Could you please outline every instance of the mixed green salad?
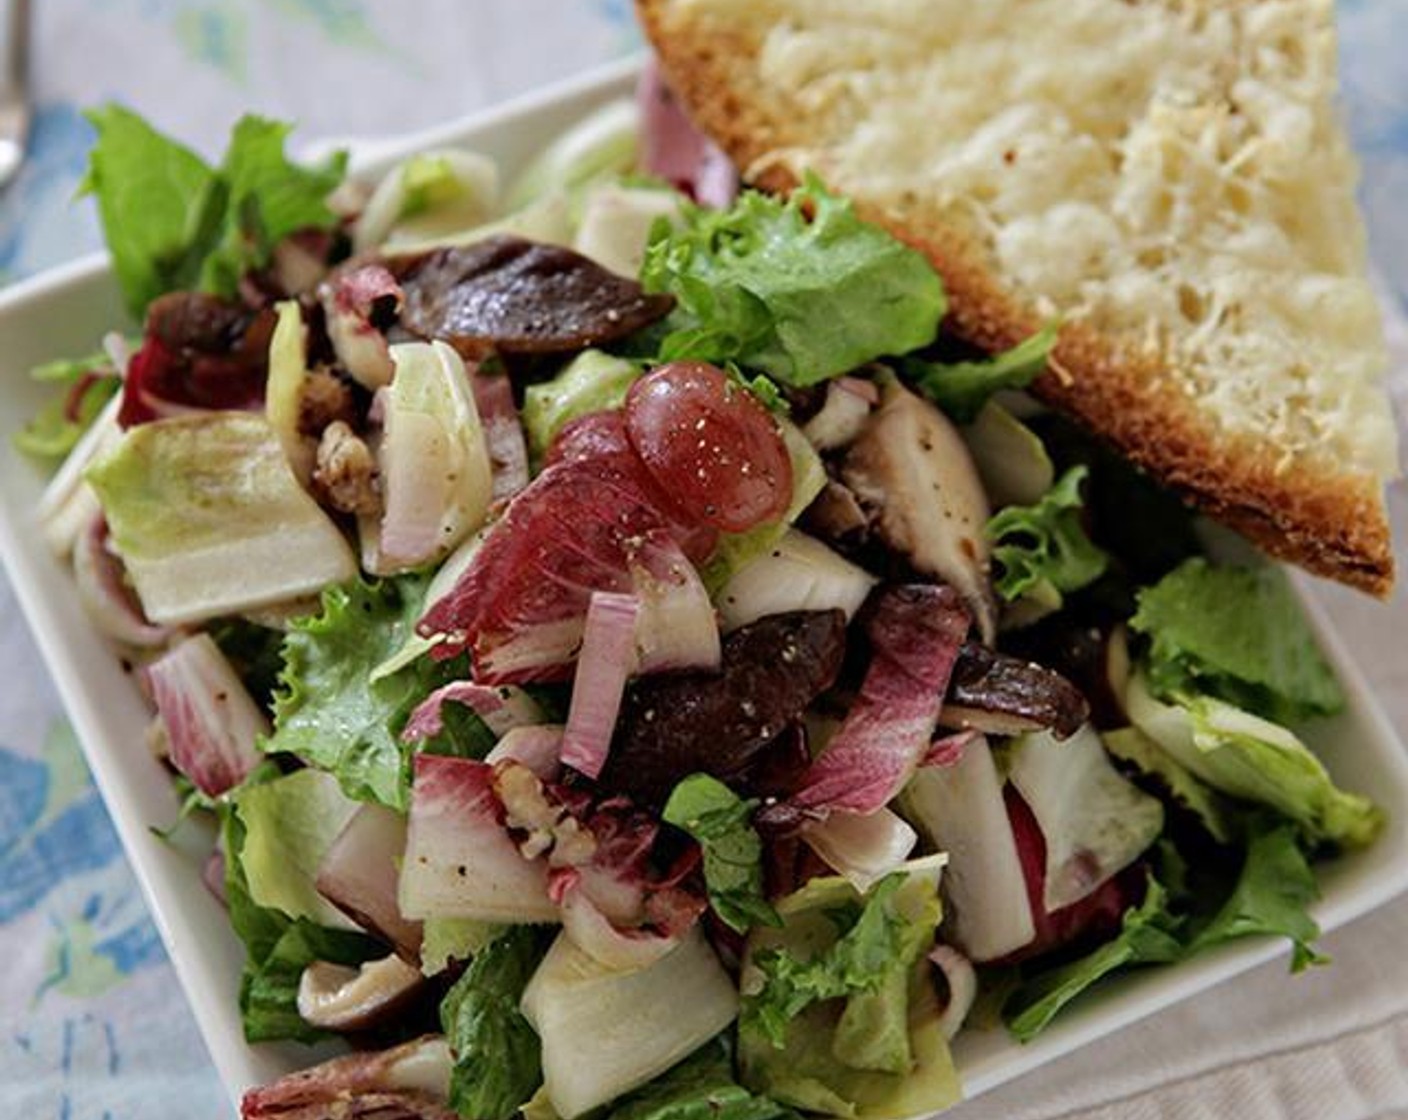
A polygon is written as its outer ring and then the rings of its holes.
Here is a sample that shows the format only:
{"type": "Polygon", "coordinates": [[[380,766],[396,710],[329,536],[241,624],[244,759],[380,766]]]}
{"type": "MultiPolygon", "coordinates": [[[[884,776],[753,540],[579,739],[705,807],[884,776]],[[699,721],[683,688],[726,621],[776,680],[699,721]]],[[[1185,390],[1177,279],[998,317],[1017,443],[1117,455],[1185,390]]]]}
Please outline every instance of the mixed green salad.
{"type": "Polygon", "coordinates": [[[1345,702],[1277,568],[1219,563],[1180,502],[1023,391],[1044,369],[1057,323],[1005,354],[981,355],[943,333],[945,289],[931,264],[810,179],[786,200],[748,191],[648,74],[637,102],[612,105],[562,135],[509,183],[483,155],[450,149],[412,156],[371,186],[346,179],[341,157],[307,168],[285,158],[286,125],[246,117],[213,167],[120,107],[99,109],[88,178],[136,332],[110,336],[100,353],[36,370],[57,392],[18,442],[58,468],[40,517],[94,621],[130,664],[153,709],[150,739],[193,813],[214,815],[220,838],[205,875],[247,951],[238,1005],[249,1042],[346,1036],[351,1054],[247,1093],[244,1117],[461,1117],[467,1120],[766,1120],[799,1112],[884,1119],[937,1111],[961,1097],[950,1044],[959,1031],[1007,1031],[1025,1043],[1113,973],[1183,961],[1220,942],[1258,934],[1289,939],[1294,970],[1317,963],[1314,862],[1374,841],[1383,815],[1366,797],[1337,788],[1298,730],[1345,702]]]}

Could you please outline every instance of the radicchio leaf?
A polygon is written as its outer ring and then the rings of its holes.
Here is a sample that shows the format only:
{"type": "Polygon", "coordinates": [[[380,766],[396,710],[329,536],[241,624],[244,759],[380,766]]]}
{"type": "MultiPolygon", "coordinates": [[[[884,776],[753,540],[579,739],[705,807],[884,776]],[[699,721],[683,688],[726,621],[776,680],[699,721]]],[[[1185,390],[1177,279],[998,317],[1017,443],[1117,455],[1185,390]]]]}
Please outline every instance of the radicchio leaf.
{"type": "Polygon", "coordinates": [[[452,590],[433,605],[417,627],[423,637],[441,637],[432,654],[441,659],[468,647],[472,654],[476,680],[486,685],[569,679],[580,647],[588,605],[594,592],[630,594],[646,581],[658,592],[674,567],[704,558],[713,547],[714,534],[676,521],[668,511],[668,501],[651,481],[629,443],[619,413],[599,413],[564,428],[542,473],[514,498],[452,590]]]}
{"type": "Polygon", "coordinates": [[[880,594],[866,628],[872,645],[872,658],[858,696],[838,733],[812,767],[789,805],[792,810],[821,815],[840,810],[864,815],[878,811],[894,798],[929,750],[943,696],[960,647],[970,625],[970,616],[957,592],[944,585],[920,584],[888,588],[880,594]]]}
{"type": "Polygon", "coordinates": [[[261,760],[255,741],[270,731],[268,721],[210,636],[203,633],[186,639],[148,666],[144,673],[168,741],[171,763],[209,797],[217,797],[240,783],[261,760]]]}
{"type": "Polygon", "coordinates": [[[346,1055],[288,1075],[272,1083],[246,1092],[241,1103],[241,1120],[325,1120],[332,1115],[350,1120],[459,1120],[445,1103],[452,1061],[446,1043],[440,1036],[425,1036],[390,1050],[346,1055]]]}

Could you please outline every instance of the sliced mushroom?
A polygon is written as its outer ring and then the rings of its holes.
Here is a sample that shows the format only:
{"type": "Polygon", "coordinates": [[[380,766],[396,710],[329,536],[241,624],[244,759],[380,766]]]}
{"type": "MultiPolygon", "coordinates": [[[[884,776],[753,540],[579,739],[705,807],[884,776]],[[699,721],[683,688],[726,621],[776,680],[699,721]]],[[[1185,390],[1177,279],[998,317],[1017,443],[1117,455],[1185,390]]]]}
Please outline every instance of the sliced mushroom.
{"type": "Polygon", "coordinates": [[[903,387],[894,377],[885,379],[880,406],[848,452],[842,468],[842,480],[875,516],[875,529],[886,545],[903,554],[917,571],[944,580],[958,590],[973,613],[984,641],[990,644],[995,633],[996,610],[989,578],[990,556],[983,529],[990,516],[988,501],[970,454],[958,430],[934,406],[903,387]]]}
{"type": "Polygon", "coordinates": [[[495,351],[504,354],[560,354],[620,339],[668,314],[675,302],[671,296],[645,293],[637,283],[609,271],[571,250],[509,235],[495,235],[471,245],[445,248],[424,255],[392,261],[406,294],[402,325],[416,336],[446,340],[466,358],[477,359],[495,351]]]}
{"type": "Polygon", "coordinates": [[[1064,739],[1075,733],[1089,718],[1089,706],[1081,692],[1064,677],[1037,664],[1000,653],[971,641],[962,647],[939,718],[946,727],[969,728],[996,735],[1014,735],[1050,728],[1058,739],[1064,739]]]}
{"type": "Polygon", "coordinates": [[[805,529],[826,540],[837,541],[861,535],[869,527],[869,520],[854,492],[835,480],[828,480],[824,487],[804,513],[802,524],[805,529]]]}
{"type": "Polygon", "coordinates": [[[338,1031],[352,1031],[365,1029],[392,1017],[416,992],[425,981],[419,969],[393,954],[379,960],[366,962],[357,969],[320,960],[310,964],[301,974],[297,999],[297,1009],[301,1017],[312,1026],[338,1031]]]}
{"type": "Polygon", "coordinates": [[[733,631],[723,641],[721,666],[718,671],[644,677],[632,683],[624,698],[611,751],[601,781],[604,788],[626,793],[642,805],[661,805],[679,780],[692,773],[705,772],[736,785],[744,781],[772,742],[797,720],[818,695],[833,684],[841,668],[845,647],[846,621],[842,610],[789,612],[764,617],[733,631]]]}
{"type": "Polygon", "coordinates": [[[171,351],[209,354],[228,354],[236,349],[251,320],[251,313],[239,303],[208,294],[186,291],[166,293],[154,300],[147,310],[146,329],[171,351]]]}
{"type": "Polygon", "coordinates": [[[854,378],[841,378],[827,384],[823,407],[805,423],[802,430],[809,442],[819,451],[835,450],[847,446],[862,432],[874,404],[878,402],[878,395],[872,383],[854,378]]]}
{"type": "Polygon", "coordinates": [[[1091,711],[1090,719],[1099,731],[1127,726],[1129,722],[1124,703],[1130,672],[1130,657],[1123,625],[1111,627],[1098,621],[1074,619],[1064,613],[1041,621],[1031,628],[1006,636],[1004,643],[1014,655],[1037,663],[1058,673],[1076,687],[1089,704],[1091,711]]]}

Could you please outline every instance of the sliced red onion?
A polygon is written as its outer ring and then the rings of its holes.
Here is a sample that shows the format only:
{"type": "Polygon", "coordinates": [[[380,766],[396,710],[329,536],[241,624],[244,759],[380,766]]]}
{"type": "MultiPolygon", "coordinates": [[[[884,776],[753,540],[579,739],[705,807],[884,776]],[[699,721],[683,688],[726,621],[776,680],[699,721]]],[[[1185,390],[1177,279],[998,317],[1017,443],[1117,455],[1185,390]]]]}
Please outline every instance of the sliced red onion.
{"type": "Polygon", "coordinates": [[[837,735],[809,770],[801,788],[789,802],[794,809],[814,814],[842,810],[866,815],[880,810],[903,788],[929,749],[943,696],[961,644],[969,629],[971,619],[958,593],[946,585],[921,584],[887,589],[881,593],[866,630],[872,644],[872,658],[858,695],[837,735]]]}
{"type": "Polygon", "coordinates": [[[562,762],[590,778],[597,778],[604,767],[627,681],[637,667],[636,629],[641,603],[635,596],[593,591],[587,613],[582,644],[576,668],[572,695],[562,749],[562,762]]]}
{"type": "Polygon", "coordinates": [[[246,1091],[241,1102],[241,1120],[368,1120],[458,1120],[456,1112],[446,1105],[454,1060],[443,1036],[426,1036],[383,1052],[355,1052],[285,1076],[268,1085],[246,1091]]]}
{"type": "Polygon", "coordinates": [[[435,690],[413,711],[401,733],[403,741],[415,743],[439,734],[443,729],[442,705],[451,701],[462,704],[472,709],[496,736],[502,736],[512,729],[541,722],[545,716],[541,708],[525,691],[513,686],[484,686],[471,681],[456,681],[435,690]]]}
{"type": "Polygon", "coordinates": [[[652,533],[637,551],[630,568],[639,605],[635,636],[640,673],[693,669],[717,669],[721,662],[721,636],[714,607],[698,573],[674,539],[663,533],[652,533]]]}
{"type": "Polygon", "coordinates": [[[739,181],[736,169],[727,155],[693,125],[664,83],[656,63],[650,60],[643,71],[637,91],[642,121],[642,163],[644,170],[667,180],[689,193],[701,204],[720,208],[727,207],[737,195],[739,181]]]}
{"type": "Polygon", "coordinates": [[[416,628],[421,637],[440,639],[432,654],[441,661],[468,647],[472,655],[476,678],[484,683],[517,683],[570,679],[579,648],[592,592],[630,593],[636,589],[631,567],[648,562],[653,534],[668,534],[688,557],[702,561],[714,547],[716,532],[677,522],[630,442],[619,412],[606,411],[579,418],[558,435],[543,471],[510,502],[453,588],[431,606],[416,628]]]}
{"type": "Polygon", "coordinates": [[[878,402],[878,394],[870,383],[844,377],[828,383],[823,407],[805,423],[801,431],[815,448],[822,451],[834,450],[849,445],[862,431],[874,405],[878,402]],[[849,382],[856,386],[865,386],[871,390],[869,396],[845,384],[849,382]]]}
{"type": "Polygon", "coordinates": [[[833,812],[824,820],[803,825],[802,837],[828,865],[847,879],[863,894],[907,859],[917,843],[917,834],[909,824],[887,807],[864,816],[847,812],[833,812]]]}
{"type": "Polygon", "coordinates": [[[328,850],[318,870],[316,885],[318,892],[360,926],[387,941],[406,959],[417,960],[422,937],[421,923],[403,919],[398,905],[399,864],[406,849],[407,823],[400,815],[381,805],[365,805],[353,815],[328,850]]]}
{"type": "Polygon", "coordinates": [[[496,502],[507,500],[527,486],[530,480],[527,445],[512,391],[512,383],[506,374],[490,375],[474,369],[471,373],[471,385],[484,432],[492,469],[492,499],[496,502]]]}
{"type": "Polygon", "coordinates": [[[205,794],[216,797],[240,783],[262,758],[255,742],[270,732],[268,720],[249,694],[238,675],[207,633],[187,638],[144,669],[144,676],[168,738],[170,762],[205,794]]]}
{"type": "Polygon", "coordinates": [[[423,754],[415,756],[406,850],[400,873],[398,905],[403,918],[456,917],[495,922],[549,922],[557,920],[557,910],[547,893],[547,866],[540,860],[526,860],[504,825],[503,809],[494,791],[495,768],[477,761],[423,754]]]}
{"type": "Polygon", "coordinates": [[[949,997],[939,1021],[939,1026],[947,1039],[953,1039],[961,1028],[976,999],[978,983],[975,969],[967,957],[951,946],[938,943],[927,958],[942,971],[948,989],[949,997]]]}
{"type": "Polygon", "coordinates": [[[108,546],[109,533],[105,519],[100,512],[93,517],[74,545],[73,556],[74,574],[80,600],[92,621],[106,635],[126,645],[141,648],[159,648],[171,635],[171,629],[151,623],[144,615],[140,603],[127,582],[123,563],[108,546]]]}
{"type": "Polygon", "coordinates": [[[485,758],[486,763],[492,765],[502,762],[512,761],[524,766],[543,782],[556,780],[560,770],[564,728],[560,725],[539,725],[514,727],[507,731],[485,758]]]}
{"type": "Polygon", "coordinates": [[[403,300],[402,290],[392,274],[381,265],[370,264],[337,274],[319,287],[318,294],[325,312],[327,332],[339,362],[353,378],[366,387],[375,390],[389,383],[395,372],[386,336],[370,321],[377,304],[385,301],[399,311],[403,300]]]}

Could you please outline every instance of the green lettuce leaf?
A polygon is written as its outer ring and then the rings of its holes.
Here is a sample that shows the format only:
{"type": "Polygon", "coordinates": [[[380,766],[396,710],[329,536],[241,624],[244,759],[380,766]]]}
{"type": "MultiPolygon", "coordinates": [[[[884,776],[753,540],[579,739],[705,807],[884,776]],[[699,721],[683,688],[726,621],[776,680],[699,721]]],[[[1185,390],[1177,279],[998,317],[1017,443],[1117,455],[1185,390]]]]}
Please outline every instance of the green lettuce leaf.
{"type": "Polygon", "coordinates": [[[862,906],[853,901],[839,900],[840,905],[826,912],[826,919],[838,927],[839,936],[816,954],[800,954],[786,946],[764,949],[753,955],[751,964],[762,977],[760,990],[744,997],[740,1019],[745,1028],[758,1031],[779,1048],[785,1043],[788,1024],[804,1009],[816,1002],[878,991],[887,969],[900,957],[903,923],[892,911],[892,902],[904,879],[899,875],[890,875],[874,887],[862,906]]]}
{"type": "Polygon", "coordinates": [[[1154,778],[1172,800],[1194,814],[1212,837],[1220,843],[1227,844],[1233,842],[1235,831],[1232,816],[1233,810],[1216,791],[1204,783],[1153,740],[1136,727],[1128,727],[1102,733],[1100,738],[1111,755],[1132,765],[1144,774],[1154,778]]]}
{"type": "Polygon", "coordinates": [[[729,1051],[722,1038],[716,1038],[668,1071],[616,1103],[606,1115],[605,1120],[779,1120],[795,1116],[790,1110],[764,1096],[756,1096],[735,1082],[729,1051]]]}
{"type": "Polygon", "coordinates": [[[577,356],[550,380],[529,386],[525,392],[522,418],[530,449],[535,462],[542,460],[557,434],[569,421],[593,412],[620,407],[624,403],[629,387],[640,377],[640,367],[634,362],[594,349],[587,349],[577,356]]]}
{"type": "Polygon", "coordinates": [[[706,887],[712,908],[725,923],[742,934],[756,924],[779,926],[782,921],[763,894],[762,843],[750,820],[757,803],[739,798],[728,786],[707,774],[693,774],[677,784],[663,810],[662,819],[690,834],[701,846],[706,887]]]}
{"type": "Polygon", "coordinates": [[[1185,948],[1178,936],[1180,920],[1169,913],[1166,907],[1167,894],[1157,880],[1150,877],[1143,902],[1125,913],[1120,933],[1086,956],[1055,969],[1040,974],[1016,990],[1003,1008],[1008,1028],[1019,1041],[1028,1042],[1048,1025],[1059,1011],[1102,978],[1128,965],[1174,961],[1184,955],[1185,948]]]}
{"type": "Polygon", "coordinates": [[[204,621],[295,600],[356,574],[357,563],[342,532],[293,475],[279,438],[264,418],[250,412],[195,412],[129,427],[112,447],[86,468],[85,476],[100,499],[114,541],[148,617],[158,623],[181,624],[204,621]]]}
{"type": "Polygon", "coordinates": [[[1253,825],[1242,869],[1231,895],[1209,921],[1193,926],[1186,951],[1190,955],[1215,944],[1245,936],[1268,933],[1286,936],[1293,944],[1292,972],[1299,972],[1311,965],[1327,963],[1328,959],[1316,951],[1312,944],[1321,931],[1307,910],[1320,895],[1313,871],[1299,845],[1294,825],[1267,819],[1253,825]]]}
{"type": "Polygon", "coordinates": [[[283,663],[281,651],[284,635],[282,631],[237,617],[231,617],[214,621],[207,629],[220,651],[230,662],[256,702],[266,711],[270,709],[283,663]]]}
{"type": "Polygon", "coordinates": [[[1044,581],[1063,593],[1077,590],[1099,579],[1108,564],[1108,556],[1089,540],[1081,520],[1083,505],[1080,488],[1088,472],[1084,465],[1068,469],[1045,496],[1032,506],[1009,506],[995,515],[984,529],[993,546],[992,553],[1001,570],[994,583],[996,591],[1008,602],[1018,599],[1044,581]]]}
{"type": "Polygon", "coordinates": [[[194,286],[204,254],[217,238],[225,194],[215,172],[194,152],[156,131],[136,113],[117,105],[107,105],[86,114],[98,133],[79,192],[93,193],[114,269],[129,312],[140,320],[149,302],[165,292],[194,286]]]}
{"type": "Polygon", "coordinates": [[[961,1090],[939,1021],[941,1012],[926,959],[941,912],[937,892],[938,862],[922,859],[884,880],[864,899],[843,879],[817,879],[777,904],[785,923],[783,930],[755,928],[750,935],[738,1040],[744,1085],[792,1107],[840,1116],[870,1118],[917,1115],[943,1108],[957,1100],[961,1090]]]}
{"type": "Polygon", "coordinates": [[[450,1084],[449,1105],[466,1120],[509,1120],[534,1093],[542,1081],[540,1044],[537,1036],[518,1007],[524,990],[546,951],[551,936],[531,926],[513,926],[480,950],[440,1004],[440,1021],[455,1061],[450,1084]]]}
{"type": "Polygon", "coordinates": [[[346,152],[337,152],[321,167],[305,167],[288,161],[283,148],[293,125],[246,114],[235,124],[218,176],[224,187],[224,210],[220,238],[203,259],[198,284],[202,290],[233,296],[244,273],[267,262],[276,244],[299,230],[333,228],[339,220],[325,200],[344,178],[347,159],[346,152]]]}
{"type": "Polygon", "coordinates": [[[1175,695],[1170,705],[1153,699],[1142,671],[1132,679],[1127,698],[1132,722],[1194,775],[1223,793],[1272,808],[1299,825],[1310,842],[1362,847],[1370,843],[1384,827],[1384,813],[1366,797],[1338,788],[1319,759],[1297,736],[1283,727],[1211,696],[1175,695]]]}
{"type": "MultiPolygon", "coordinates": [[[[286,751],[337,777],[345,793],[353,799],[378,802],[403,812],[407,806],[411,749],[398,738],[413,708],[437,687],[469,676],[466,659],[418,658],[392,673],[372,679],[372,671],[406,644],[420,615],[428,580],[420,576],[333,587],[323,591],[321,613],[295,621],[284,641],[281,687],[275,698],[275,731],[261,746],[267,753],[286,751]]],[[[445,731],[421,749],[481,759],[493,745],[493,736],[466,707],[445,705],[445,731]]]]}
{"type": "Polygon", "coordinates": [[[1156,696],[1189,691],[1207,693],[1281,724],[1341,711],[1345,699],[1333,673],[1321,655],[1312,632],[1282,573],[1275,567],[1213,567],[1199,557],[1184,563],[1153,586],[1142,590],[1130,626],[1150,639],[1149,677],[1156,696]]]}
{"type": "Polygon", "coordinates": [[[963,1091],[940,1022],[942,1015],[927,961],[910,970],[906,1004],[895,1006],[908,1028],[911,1063],[903,1073],[857,1068],[844,1062],[834,1048],[838,1009],[835,1004],[817,1004],[803,1011],[790,1029],[786,1049],[774,1050],[764,1042],[761,1047],[743,1040],[744,1084],[778,1102],[804,1111],[863,1120],[887,1120],[931,1114],[945,1109],[960,1100],[963,1091]]]}
{"type": "MultiPolygon", "coordinates": [[[[815,1003],[843,998],[849,1000],[838,1034],[843,1051],[880,1023],[866,997],[877,995],[883,1000],[896,996],[886,985],[898,973],[901,977],[931,946],[941,914],[937,893],[938,864],[916,861],[882,879],[863,898],[844,878],[816,878],[778,905],[782,926],[755,930],[750,942],[749,979],[740,1012],[740,1030],[766,1038],[775,1048],[785,1044],[788,1024],[803,1010],[815,1003]],[[845,1025],[846,1014],[867,1025],[864,1031],[845,1025]]],[[[898,987],[902,1009],[904,983],[898,987]]]]}
{"type": "Polygon", "coordinates": [[[911,357],[901,362],[901,373],[905,379],[916,386],[957,423],[969,424],[976,420],[985,403],[998,391],[1026,388],[1045,368],[1049,355],[1059,336],[1059,323],[1053,321],[1017,345],[984,361],[942,363],[911,357]]]}
{"type": "Polygon", "coordinates": [[[113,370],[111,360],[100,351],[81,359],[53,361],[36,367],[30,374],[32,380],[57,385],[55,393],[13,438],[15,447],[26,454],[55,464],[67,456],[121,386],[121,379],[113,370]]]}
{"type": "Polygon", "coordinates": [[[251,899],[259,905],[332,928],[347,928],[350,922],[316,890],[317,872],[330,847],[359,806],[343,795],[335,778],[321,770],[303,769],[268,781],[249,785],[232,794],[245,832],[242,848],[242,868],[251,899]]]}
{"type": "Polygon", "coordinates": [[[923,255],[855,215],[851,203],[827,192],[816,177],[812,176],[785,201],[747,190],[725,211],[686,206],[678,228],[660,221],[653,231],[640,278],[649,291],[670,293],[678,300],[660,356],[664,360],[695,358],[720,363],[729,361],[764,372],[777,381],[794,386],[812,385],[883,355],[904,353],[932,342],[946,306],[941,279],[923,255]]]}
{"type": "Polygon", "coordinates": [[[428,152],[411,156],[402,163],[398,169],[404,194],[398,217],[402,219],[414,217],[441,205],[455,201],[467,194],[468,186],[459,175],[451,159],[438,152],[428,152]]]}
{"type": "MultiPolygon", "coordinates": [[[[1086,956],[1028,978],[1008,999],[1003,1010],[1009,1028],[1020,1041],[1031,1041],[1068,1004],[1111,973],[1129,966],[1185,960],[1217,944],[1251,935],[1281,935],[1292,941],[1292,972],[1326,961],[1312,946],[1320,931],[1307,910],[1319,895],[1313,871],[1299,845],[1296,827],[1262,810],[1242,815],[1238,828],[1245,838],[1242,862],[1234,880],[1219,882],[1218,874],[1201,874],[1197,887],[1186,892],[1169,890],[1151,874],[1143,903],[1125,912],[1121,932],[1086,956]],[[1188,912],[1187,902],[1199,906],[1198,912],[1188,912]]],[[[1160,874],[1181,880],[1186,867],[1176,848],[1167,850],[1160,874]]]]}
{"type": "Polygon", "coordinates": [[[1290,731],[1210,697],[1196,697],[1186,702],[1204,775],[1215,787],[1237,796],[1271,806],[1301,825],[1312,842],[1327,841],[1352,847],[1364,847],[1378,835],[1384,824],[1383,812],[1366,797],[1337,788],[1319,759],[1290,731]]]}
{"type": "Polygon", "coordinates": [[[453,961],[469,961],[505,930],[501,925],[471,919],[431,917],[422,920],[423,935],[420,953],[421,972],[428,977],[445,971],[453,961]]]}
{"type": "Polygon", "coordinates": [[[252,899],[244,867],[245,827],[233,803],[223,803],[221,811],[226,864],[225,893],[231,923],[246,949],[238,999],[245,1038],[251,1043],[290,1039],[310,1043],[330,1036],[328,1032],[307,1024],[297,1012],[297,993],[302,971],[317,959],[351,967],[385,955],[385,947],[363,934],[325,928],[304,918],[293,919],[275,909],[260,906],[252,899]]]}
{"type": "Polygon", "coordinates": [[[214,169],[192,151],[160,133],[134,112],[114,104],[88,112],[98,135],[80,191],[94,194],[114,268],[129,311],[139,319],[152,299],[168,291],[193,288],[233,297],[242,274],[265,263],[274,245],[286,235],[305,228],[332,228],[338,220],[324,200],[343,178],[346,160],[341,152],[320,168],[303,168],[289,162],[282,151],[291,126],[249,115],[236,123],[221,168],[214,169]]]}

